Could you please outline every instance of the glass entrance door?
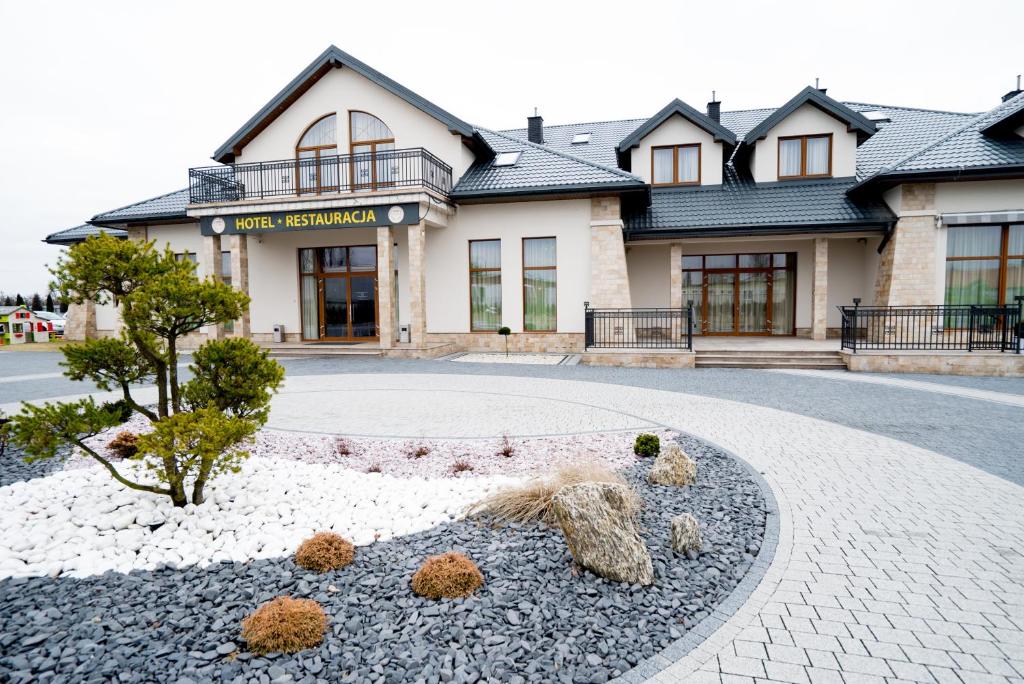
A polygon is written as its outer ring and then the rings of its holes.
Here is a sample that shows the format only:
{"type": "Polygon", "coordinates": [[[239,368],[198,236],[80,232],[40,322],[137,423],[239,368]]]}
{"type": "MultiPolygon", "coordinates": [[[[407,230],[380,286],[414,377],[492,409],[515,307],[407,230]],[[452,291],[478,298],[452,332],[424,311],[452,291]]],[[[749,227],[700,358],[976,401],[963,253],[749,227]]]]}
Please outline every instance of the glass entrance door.
{"type": "Polygon", "coordinates": [[[375,245],[346,247],[308,248],[299,250],[302,319],[302,339],[307,340],[348,341],[370,341],[378,339],[376,251],[375,245]]]}
{"type": "Polygon", "coordinates": [[[707,303],[705,308],[706,318],[704,328],[707,334],[716,334],[729,333],[734,330],[735,286],[735,273],[707,273],[705,286],[707,303]]]}
{"type": "Polygon", "coordinates": [[[729,254],[683,256],[682,302],[692,301],[694,308],[694,330],[703,335],[791,335],[795,333],[795,277],[796,255],[792,253],[770,254],[729,254]]]}
{"type": "Polygon", "coordinates": [[[769,280],[770,276],[768,272],[740,272],[739,277],[738,300],[738,332],[742,334],[768,334],[768,300],[769,280]]]}

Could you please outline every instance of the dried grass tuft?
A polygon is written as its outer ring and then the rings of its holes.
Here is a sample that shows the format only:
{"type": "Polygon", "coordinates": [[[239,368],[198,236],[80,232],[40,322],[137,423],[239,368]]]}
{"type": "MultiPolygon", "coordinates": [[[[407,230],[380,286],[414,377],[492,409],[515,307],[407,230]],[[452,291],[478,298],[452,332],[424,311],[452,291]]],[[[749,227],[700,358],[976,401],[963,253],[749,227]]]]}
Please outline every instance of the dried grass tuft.
{"type": "Polygon", "coordinates": [[[408,443],[405,447],[405,453],[409,458],[418,459],[427,455],[432,451],[428,445],[408,443]]]}
{"type": "Polygon", "coordinates": [[[335,450],[338,456],[346,457],[352,455],[354,451],[352,444],[346,437],[338,437],[335,441],[335,450]]]}
{"type": "Polygon", "coordinates": [[[331,532],[319,532],[303,542],[298,548],[295,555],[295,563],[304,568],[321,573],[345,567],[353,561],[355,549],[351,543],[339,535],[331,532]]]}
{"type": "MultiPolygon", "coordinates": [[[[541,522],[551,525],[555,524],[552,502],[553,497],[557,491],[566,486],[588,482],[603,482],[627,485],[623,477],[600,460],[564,465],[552,474],[534,478],[524,484],[499,490],[470,509],[471,514],[489,514],[498,524],[541,522]]],[[[634,493],[636,511],[640,509],[640,497],[634,493]]]]}
{"type": "Polygon", "coordinates": [[[474,470],[473,465],[466,460],[462,459],[458,459],[453,463],[452,468],[452,473],[456,475],[463,472],[470,472],[474,470]]]}
{"type": "Polygon", "coordinates": [[[138,442],[139,436],[131,431],[123,430],[118,433],[113,440],[108,443],[107,448],[118,458],[125,459],[134,457],[138,452],[138,442]]]}
{"type": "Polygon", "coordinates": [[[286,596],[280,596],[260,606],[255,612],[243,619],[242,624],[241,636],[246,642],[250,651],[259,655],[275,652],[282,653],[293,653],[316,646],[321,643],[327,627],[327,617],[321,606],[317,602],[310,599],[296,599],[286,596]]]}
{"type": "Polygon", "coordinates": [[[412,589],[417,594],[431,599],[448,598],[462,598],[470,595],[483,585],[483,577],[475,563],[463,554],[455,552],[448,552],[440,555],[429,557],[412,578],[412,589]]]}

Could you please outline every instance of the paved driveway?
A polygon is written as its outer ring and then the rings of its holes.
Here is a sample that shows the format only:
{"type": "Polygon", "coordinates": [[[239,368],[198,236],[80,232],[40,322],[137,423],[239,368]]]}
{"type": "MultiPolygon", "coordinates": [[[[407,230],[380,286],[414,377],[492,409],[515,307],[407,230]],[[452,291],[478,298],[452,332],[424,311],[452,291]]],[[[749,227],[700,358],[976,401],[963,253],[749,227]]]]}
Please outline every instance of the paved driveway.
{"type": "MultiPolygon", "coordinates": [[[[766,576],[735,614],[718,616],[721,626],[695,650],[650,663],[647,673],[659,681],[893,682],[897,681],[1024,682],[1024,449],[1024,380],[870,376],[730,370],[681,371],[455,364],[438,361],[304,359],[287,361],[291,419],[316,418],[318,406],[356,391],[397,390],[413,398],[439,393],[518,397],[541,403],[586,404],[599,412],[632,416],[690,432],[735,452],[762,472],[774,491],[779,505],[780,542],[766,576]]],[[[55,378],[0,383],[0,403],[27,393],[66,392],[71,385],[55,378]]],[[[14,377],[21,353],[0,354],[0,373],[14,377]]],[[[465,421],[473,421],[473,406],[463,406],[465,421]]]]}

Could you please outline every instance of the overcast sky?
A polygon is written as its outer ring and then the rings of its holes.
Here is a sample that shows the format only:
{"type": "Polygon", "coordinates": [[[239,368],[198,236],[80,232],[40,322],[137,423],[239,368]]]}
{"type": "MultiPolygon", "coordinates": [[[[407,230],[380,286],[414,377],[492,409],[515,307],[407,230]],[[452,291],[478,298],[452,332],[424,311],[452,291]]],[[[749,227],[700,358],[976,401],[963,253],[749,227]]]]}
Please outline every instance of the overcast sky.
{"type": "Polygon", "coordinates": [[[1024,69],[1023,0],[892,0],[870,3],[810,1],[692,2],[463,2],[236,2],[138,2],[0,0],[0,288],[4,292],[43,290],[48,280],[45,264],[55,262],[60,249],[40,242],[48,233],[83,223],[94,214],[186,186],[188,166],[209,164],[212,152],[327,46],[332,43],[465,120],[491,128],[521,127],[535,106],[550,124],[650,116],[676,96],[701,110],[715,89],[726,110],[780,105],[816,78],[838,99],[964,111],[982,111],[995,105],[1024,69]]]}

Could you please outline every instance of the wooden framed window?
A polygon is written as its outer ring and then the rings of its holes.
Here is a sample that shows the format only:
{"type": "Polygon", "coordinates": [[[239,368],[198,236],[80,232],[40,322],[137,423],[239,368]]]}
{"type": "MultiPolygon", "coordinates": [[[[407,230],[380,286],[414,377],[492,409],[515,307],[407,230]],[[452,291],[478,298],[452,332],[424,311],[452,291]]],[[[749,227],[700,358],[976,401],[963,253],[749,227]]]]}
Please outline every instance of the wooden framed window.
{"type": "Polygon", "coordinates": [[[701,144],[694,144],[652,147],[651,169],[651,179],[652,185],[699,185],[701,181],[701,144]]]}
{"type": "Polygon", "coordinates": [[[556,237],[522,239],[523,290],[523,330],[529,332],[554,332],[557,328],[557,256],[556,237]]]}
{"type": "Polygon", "coordinates": [[[469,270],[471,331],[492,332],[497,331],[501,326],[502,315],[501,268],[501,241],[497,239],[469,240],[469,270]]]}
{"type": "Polygon", "coordinates": [[[323,191],[337,190],[339,186],[339,174],[336,138],[336,114],[328,114],[313,122],[303,133],[296,147],[296,172],[298,181],[297,185],[299,194],[308,192],[319,193],[323,191]]]}
{"type": "Polygon", "coordinates": [[[1016,296],[1024,296],[1024,224],[998,224],[975,226],[952,226],[947,229],[947,251],[945,275],[945,305],[980,305],[1013,304],[1016,296]]]}
{"type": "Polygon", "coordinates": [[[797,178],[820,177],[830,177],[832,173],[832,134],[780,137],[778,141],[778,176],[780,180],[797,178]]]}
{"type": "Polygon", "coordinates": [[[399,177],[400,170],[392,153],[395,148],[395,137],[390,128],[379,118],[369,113],[356,110],[349,110],[349,143],[352,156],[351,167],[353,190],[365,191],[392,186],[399,177]]]}

